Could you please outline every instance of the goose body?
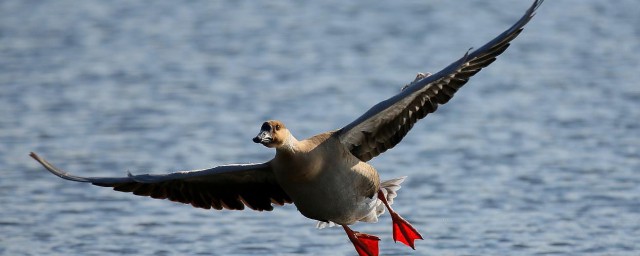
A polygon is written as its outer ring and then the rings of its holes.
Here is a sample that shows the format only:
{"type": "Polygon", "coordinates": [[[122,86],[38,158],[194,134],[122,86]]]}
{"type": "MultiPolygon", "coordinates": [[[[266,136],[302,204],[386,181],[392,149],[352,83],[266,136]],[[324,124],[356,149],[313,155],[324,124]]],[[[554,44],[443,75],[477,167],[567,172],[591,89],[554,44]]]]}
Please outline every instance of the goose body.
{"type": "Polygon", "coordinates": [[[277,147],[275,156],[271,164],[276,179],[286,193],[291,196],[293,202],[301,213],[309,218],[321,221],[330,221],[335,223],[348,225],[363,219],[377,219],[375,208],[377,200],[376,196],[380,185],[378,174],[373,167],[353,156],[339,141],[334,132],[323,133],[301,141],[296,140],[280,121],[269,121],[270,126],[282,127],[278,132],[290,138],[283,143],[287,145],[277,147]]]}
{"type": "Polygon", "coordinates": [[[179,202],[206,209],[226,209],[243,210],[245,206],[255,210],[273,210],[273,206],[293,203],[304,216],[319,221],[318,227],[341,225],[360,255],[378,255],[378,237],[353,231],[347,226],[358,221],[373,222],[387,209],[392,217],[393,225],[393,238],[415,249],[414,240],[423,238],[418,231],[390,207],[404,177],[382,182],[375,168],[366,162],[399,143],[418,120],[435,111],[439,105],[447,103],[460,88],[475,74],[493,62],[521,32],[543,0],[536,0],[523,16],[511,27],[483,46],[474,51],[468,51],[464,56],[435,74],[421,74],[397,94],[377,104],[349,124],[339,129],[322,133],[303,140],[297,140],[281,121],[273,120],[264,122],[253,141],[276,150],[273,159],[263,163],[225,165],[201,170],[183,171],[160,175],[145,174],[120,177],[84,177],[72,175],[56,167],[32,151],[31,156],[52,173],[67,180],[90,183],[137,195],[179,202]]]}

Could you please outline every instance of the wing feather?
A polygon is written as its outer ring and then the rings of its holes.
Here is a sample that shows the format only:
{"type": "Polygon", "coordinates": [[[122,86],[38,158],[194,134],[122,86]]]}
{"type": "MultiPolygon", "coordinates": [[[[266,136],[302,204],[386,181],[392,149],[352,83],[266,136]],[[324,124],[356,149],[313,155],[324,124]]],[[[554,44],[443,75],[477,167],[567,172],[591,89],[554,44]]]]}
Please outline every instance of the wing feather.
{"type": "Polygon", "coordinates": [[[464,56],[437,73],[414,82],[398,94],[374,106],[361,116],[335,133],[343,145],[349,149],[352,154],[363,161],[367,161],[393,147],[400,142],[418,120],[437,110],[438,106],[447,103],[462,86],[468,82],[469,78],[495,61],[497,56],[504,52],[509,46],[511,41],[519,35],[525,26],[535,14],[535,10],[542,4],[543,0],[536,0],[523,16],[511,27],[485,45],[474,51],[469,50],[464,56]]]}
{"type": "Polygon", "coordinates": [[[271,168],[270,163],[233,165],[220,166],[208,169],[178,172],[161,175],[154,175],[150,174],[136,175],[130,174],[126,177],[83,177],[72,175],[56,167],[36,154],[31,152],[32,157],[52,173],[64,179],[74,181],[91,183],[98,186],[111,187],[116,191],[129,192],[139,196],[146,196],[157,199],[167,199],[171,201],[189,204],[195,207],[207,209],[225,209],[242,210],[246,206],[254,210],[261,211],[265,210],[269,211],[273,209],[273,204],[280,205],[292,202],[291,198],[285,193],[277,182],[271,168]]]}

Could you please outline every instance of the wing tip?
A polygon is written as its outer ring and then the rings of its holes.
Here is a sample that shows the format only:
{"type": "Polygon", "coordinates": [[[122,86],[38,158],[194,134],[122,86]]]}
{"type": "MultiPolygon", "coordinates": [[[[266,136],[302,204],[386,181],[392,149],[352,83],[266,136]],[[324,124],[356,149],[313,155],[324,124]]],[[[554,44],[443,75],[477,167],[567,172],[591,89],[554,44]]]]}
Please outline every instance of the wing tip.
{"type": "Polygon", "coordinates": [[[39,163],[46,169],[53,174],[61,178],[68,180],[79,182],[91,182],[89,179],[82,177],[72,175],[56,167],[40,156],[34,152],[30,152],[29,156],[31,157],[39,163]]]}
{"type": "Polygon", "coordinates": [[[537,9],[541,6],[544,1],[545,0],[535,0],[533,4],[531,6],[527,12],[528,20],[529,20],[535,16],[536,14],[537,9]]]}

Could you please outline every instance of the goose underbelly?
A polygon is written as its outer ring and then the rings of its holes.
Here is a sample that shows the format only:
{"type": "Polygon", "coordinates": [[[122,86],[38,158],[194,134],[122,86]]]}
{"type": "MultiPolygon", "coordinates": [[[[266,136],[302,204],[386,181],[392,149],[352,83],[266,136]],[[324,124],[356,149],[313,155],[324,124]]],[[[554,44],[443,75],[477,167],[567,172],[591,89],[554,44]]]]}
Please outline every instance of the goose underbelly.
{"type": "Polygon", "coordinates": [[[348,183],[337,182],[332,186],[326,186],[327,183],[303,183],[290,186],[286,189],[288,194],[293,198],[294,203],[299,211],[305,216],[312,219],[324,221],[331,221],[340,224],[351,224],[367,216],[375,207],[376,197],[369,198],[356,189],[348,183]]]}
{"type": "Polygon", "coordinates": [[[351,224],[365,217],[374,211],[377,200],[376,194],[379,186],[379,181],[378,176],[374,169],[367,164],[361,162],[353,166],[337,167],[320,171],[316,176],[306,179],[297,181],[289,180],[282,183],[283,188],[292,198],[299,211],[305,216],[309,218],[324,221],[331,221],[340,224],[351,224]]]}

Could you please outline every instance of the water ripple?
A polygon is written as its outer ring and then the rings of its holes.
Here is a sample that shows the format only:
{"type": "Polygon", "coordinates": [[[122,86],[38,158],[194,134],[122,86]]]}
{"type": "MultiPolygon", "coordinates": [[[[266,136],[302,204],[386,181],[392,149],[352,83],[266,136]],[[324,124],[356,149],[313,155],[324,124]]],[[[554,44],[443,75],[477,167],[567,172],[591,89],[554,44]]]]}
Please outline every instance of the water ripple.
{"type": "MultiPolygon", "coordinates": [[[[0,222],[0,254],[5,255],[177,255],[353,255],[353,249],[341,229],[318,230],[291,205],[269,212],[205,211],[180,204],[120,194],[107,189],[62,181],[44,172],[26,154],[36,150],[61,167],[86,176],[112,176],[146,172],[161,173],[222,164],[265,161],[274,153],[249,142],[264,119],[284,120],[299,138],[345,125],[375,103],[395,93],[418,72],[437,71],[472,46],[477,47],[510,25],[528,5],[527,1],[389,1],[241,2],[182,2],[28,1],[10,0],[0,2],[0,222]]],[[[426,237],[414,250],[392,243],[390,217],[382,216],[379,224],[355,225],[356,230],[380,235],[382,255],[637,255],[640,248],[640,129],[640,92],[636,81],[640,80],[639,1],[622,0],[613,5],[595,1],[546,1],[535,18],[505,54],[471,80],[450,103],[417,124],[400,145],[372,161],[384,178],[410,175],[393,207],[418,227],[426,237]]]]}

